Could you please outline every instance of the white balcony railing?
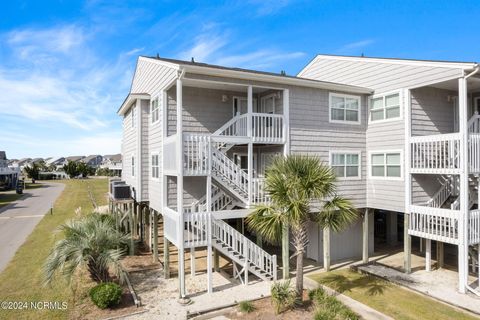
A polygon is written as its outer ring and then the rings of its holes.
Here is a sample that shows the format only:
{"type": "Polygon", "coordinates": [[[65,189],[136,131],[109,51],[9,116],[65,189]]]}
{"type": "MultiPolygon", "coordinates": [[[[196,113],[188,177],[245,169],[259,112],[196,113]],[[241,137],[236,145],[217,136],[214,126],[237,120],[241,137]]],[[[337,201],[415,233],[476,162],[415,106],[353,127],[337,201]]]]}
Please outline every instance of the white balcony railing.
{"type": "Polygon", "coordinates": [[[21,171],[20,170],[19,168],[7,167],[0,167],[0,173],[3,174],[17,174],[21,171]]]}
{"type": "Polygon", "coordinates": [[[167,172],[177,172],[178,168],[177,169],[176,142],[177,136],[176,134],[165,138],[164,142],[163,157],[164,171],[167,172]]]}
{"type": "Polygon", "coordinates": [[[469,213],[469,223],[468,227],[469,239],[469,244],[471,245],[480,243],[480,210],[476,209],[478,210],[471,210],[469,213]]]}
{"type": "Polygon", "coordinates": [[[469,135],[468,146],[469,150],[468,154],[469,158],[469,169],[470,173],[479,173],[480,171],[480,134],[478,133],[470,133],[469,135]]]}
{"type": "Polygon", "coordinates": [[[454,244],[458,244],[458,219],[460,215],[460,211],[454,210],[411,205],[410,207],[409,224],[408,233],[411,235],[454,244]]]}
{"type": "Polygon", "coordinates": [[[209,154],[210,135],[187,134],[183,134],[184,140],[184,159],[183,163],[185,175],[207,175],[209,172],[209,164],[208,160],[209,154]]]}
{"type": "Polygon", "coordinates": [[[254,113],[252,116],[252,134],[254,142],[263,143],[283,143],[284,139],[283,134],[283,115],[275,114],[270,114],[254,113]]]}
{"type": "Polygon", "coordinates": [[[411,137],[411,173],[433,173],[454,174],[459,173],[460,163],[459,150],[460,152],[460,136],[458,133],[434,135],[415,137],[411,137]]]}
{"type": "Polygon", "coordinates": [[[265,192],[265,179],[263,178],[254,178],[253,180],[252,178],[253,198],[252,196],[253,203],[259,204],[260,203],[269,203],[271,200],[270,196],[265,192]]]}

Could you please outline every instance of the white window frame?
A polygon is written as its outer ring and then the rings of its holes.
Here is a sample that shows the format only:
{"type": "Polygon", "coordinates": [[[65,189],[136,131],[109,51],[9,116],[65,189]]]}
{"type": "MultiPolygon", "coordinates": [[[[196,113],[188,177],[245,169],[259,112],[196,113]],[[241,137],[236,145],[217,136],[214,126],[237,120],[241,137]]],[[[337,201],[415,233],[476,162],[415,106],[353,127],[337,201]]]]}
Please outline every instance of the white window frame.
{"type": "Polygon", "coordinates": [[[344,94],[340,93],[330,92],[329,95],[328,110],[329,108],[329,123],[349,124],[356,125],[360,125],[361,123],[362,110],[361,99],[362,101],[361,96],[355,95],[344,94]],[[344,98],[356,99],[358,102],[358,117],[357,121],[341,120],[336,120],[332,119],[332,99],[333,97],[344,98]]]}
{"type": "Polygon", "coordinates": [[[344,176],[340,177],[337,177],[338,180],[361,180],[362,178],[361,169],[362,171],[362,153],[360,150],[356,149],[345,150],[345,149],[341,150],[337,150],[333,149],[335,150],[329,150],[329,166],[332,167],[332,158],[334,154],[341,154],[348,155],[346,154],[352,155],[350,154],[358,155],[359,162],[358,165],[358,176],[348,177],[344,176]]]}
{"type": "Polygon", "coordinates": [[[150,157],[150,178],[155,181],[160,180],[160,159],[159,152],[157,151],[153,152],[151,152],[150,157]],[[157,158],[157,166],[156,164],[157,172],[157,176],[156,178],[153,174],[154,165],[153,164],[153,157],[156,156],[157,158]]]}
{"type": "Polygon", "coordinates": [[[136,123],[136,106],[132,106],[131,110],[130,114],[131,112],[131,127],[134,128],[135,128],[136,124],[135,121],[136,123]]]}
{"type": "Polygon", "coordinates": [[[154,99],[151,100],[150,108],[150,112],[151,122],[153,124],[157,123],[160,121],[160,117],[161,113],[160,103],[162,100],[160,95],[156,95],[154,99]],[[154,111],[156,111],[157,116],[155,120],[154,119],[154,111]],[[156,108],[154,108],[154,104],[156,101],[156,108]]]}
{"type": "Polygon", "coordinates": [[[131,175],[133,177],[135,177],[136,163],[135,159],[135,155],[132,154],[130,158],[131,175]]]}
{"type": "Polygon", "coordinates": [[[396,91],[392,91],[380,94],[373,95],[369,97],[368,98],[368,123],[374,124],[381,123],[403,120],[403,109],[404,111],[403,102],[403,91],[399,90],[394,90],[396,91]],[[385,97],[389,96],[394,95],[396,94],[400,95],[399,96],[399,115],[398,117],[386,119],[385,97]],[[372,120],[371,117],[371,104],[373,99],[377,99],[378,98],[383,98],[383,106],[382,111],[383,109],[384,118],[380,120],[372,120]]]}
{"type": "MultiPolygon", "coordinates": [[[[394,180],[399,181],[404,180],[404,168],[405,164],[404,161],[403,150],[399,149],[395,149],[393,150],[373,150],[368,152],[368,160],[367,158],[368,164],[368,175],[369,179],[376,180],[394,180]],[[386,170],[385,172],[385,176],[373,176],[372,173],[372,155],[379,154],[396,154],[398,153],[400,157],[399,162],[400,160],[400,177],[392,177],[386,176],[386,170]]],[[[384,165],[386,169],[386,162],[384,165]]]]}

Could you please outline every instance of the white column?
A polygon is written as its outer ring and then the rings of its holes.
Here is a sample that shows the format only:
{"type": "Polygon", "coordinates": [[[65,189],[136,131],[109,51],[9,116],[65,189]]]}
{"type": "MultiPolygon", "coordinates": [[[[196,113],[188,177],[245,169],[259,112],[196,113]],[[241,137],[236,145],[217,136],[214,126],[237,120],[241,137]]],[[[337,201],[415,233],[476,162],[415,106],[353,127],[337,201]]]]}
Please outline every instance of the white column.
{"type": "Polygon", "coordinates": [[[184,228],[183,201],[183,91],[181,78],[179,77],[176,82],[176,98],[177,106],[176,110],[177,116],[177,124],[176,128],[177,138],[177,181],[177,210],[179,217],[177,228],[178,248],[178,261],[180,297],[184,298],[186,294],[185,287],[185,271],[184,248],[184,238],[183,234],[184,228]]]}
{"type": "Polygon", "coordinates": [[[431,271],[431,239],[426,239],[426,252],[425,257],[426,263],[425,265],[426,271],[431,271]]]}
{"type": "MultiPolygon", "coordinates": [[[[212,293],[213,291],[212,263],[212,222],[213,220],[211,207],[212,205],[211,199],[212,181],[210,173],[207,177],[206,194],[206,203],[208,215],[208,219],[209,219],[207,227],[208,228],[207,233],[207,289],[208,293],[212,293]]],[[[210,155],[211,157],[211,152],[210,155]]]]}
{"type": "Polygon", "coordinates": [[[468,155],[468,134],[467,101],[467,80],[463,78],[458,79],[459,87],[459,122],[460,144],[460,195],[460,213],[458,225],[458,234],[459,238],[458,253],[459,286],[459,292],[465,294],[468,274],[468,231],[467,227],[468,215],[468,155]]]}
{"type": "Polygon", "coordinates": [[[253,89],[251,85],[248,86],[248,90],[247,113],[248,113],[247,120],[247,134],[250,138],[250,142],[248,144],[248,205],[251,205],[253,200],[252,195],[252,191],[253,191],[252,187],[253,173],[253,144],[251,140],[253,136],[252,129],[252,124],[253,102],[253,89]]]}
{"type": "Polygon", "coordinates": [[[284,146],[284,154],[287,155],[289,151],[290,138],[289,135],[289,89],[285,89],[284,91],[283,89],[283,135],[285,143],[284,146]]]}
{"type": "Polygon", "coordinates": [[[195,267],[195,248],[190,248],[190,257],[191,271],[191,275],[192,279],[194,277],[196,272],[195,267]]]}
{"type": "Polygon", "coordinates": [[[411,91],[407,89],[403,91],[403,101],[405,120],[405,145],[404,149],[405,153],[404,163],[405,181],[405,203],[404,226],[404,269],[406,273],[411,273],[411,237],[408,233],[409,223],[410,210],[410,206],[412,203],[412,198],[411,189],[412,179],[410,171],[411,165],[411,148],[410,144],[411,132],[411,91]]]}
{"type": "Polygon", "coordinates": [[[369,259],[369,219],[370,209],[366,208],[365,210],[362,227],[363,233],[362,254],[362,262],[364,263],[368,263],[369,259]]]}

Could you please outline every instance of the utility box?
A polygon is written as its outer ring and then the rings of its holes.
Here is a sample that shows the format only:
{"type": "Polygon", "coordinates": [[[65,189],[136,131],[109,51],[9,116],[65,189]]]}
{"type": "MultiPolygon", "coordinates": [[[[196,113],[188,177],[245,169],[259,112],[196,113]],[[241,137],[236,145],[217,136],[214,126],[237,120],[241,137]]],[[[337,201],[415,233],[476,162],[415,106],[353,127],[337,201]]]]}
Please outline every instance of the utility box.
{"type": "Polygon", "coordinates": [[[118,200],[122,200],[131,199],[131,191],[130,186],[123,183],[124,184],[114,184],[113,186],[113,190],[112,195],[114,199],[118,200]]]}

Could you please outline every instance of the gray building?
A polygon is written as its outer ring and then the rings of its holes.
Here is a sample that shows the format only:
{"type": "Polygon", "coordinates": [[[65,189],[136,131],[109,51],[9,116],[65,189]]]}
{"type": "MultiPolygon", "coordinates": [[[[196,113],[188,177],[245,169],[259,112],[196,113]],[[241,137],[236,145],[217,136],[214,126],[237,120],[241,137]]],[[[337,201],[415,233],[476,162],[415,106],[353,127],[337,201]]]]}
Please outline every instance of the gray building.
{"type": "MultiPolygon", "coordinates": [[[[276,256],[268,253],[227,224],[225,220],[242,222],[254,205],[269,201],[263,189],[265,169],[276,155],[303,154],[318,156],[336,171],[338,179],[338,192],[352,201],[363,217],[347,231],[331,235],[331,260],[360,259],[366,263],[377,245],[388,248],[404,243],[405,271],[410,272],[411,242],[422,238],[426,249],[426,270],[431,268],[432,240],[437,244],[437,252],[443,252],[444,244],[458,247],[459,291],[465,292],[469,252],[480,243],[478,200],[478,174],[480,170],[480,118],[478,114],[480,98],[480,81],[477,64],[467,63],[330,56],[319,55],[295,77],[269,73],[161,58],[139,57],[130,92],[117,113],[123,117],[122,161],[122,180],[132,187],[134,203],[162,217],[165,237],[182,252],[201,247],[218,250],[237,264],[245,263],[248,271],[265,280],[275,279],[276,256]],[[208,240],[219,230],[246,242],[264,258],[260,268],[255,257],[239,261],[235,254],[220,251],[230,243],[208,240]],[[208,225],[198,233],[198,225],[208,225]]],[[[307,257],[322,262],[323,235],[317,225],[311,225],[307,257]]],[[[180,292],[184,295],[184,261],[179,260],[180,292]]]]}
{"type": "Polygon", "coordinates": [[[10,166],[8,164],[8,160],[6,156],[6,151],[0,151],[0,190],[8,190],[16,187],[19,178],[20,170],[18,167],[10,166]]]}

